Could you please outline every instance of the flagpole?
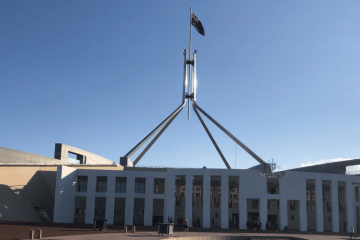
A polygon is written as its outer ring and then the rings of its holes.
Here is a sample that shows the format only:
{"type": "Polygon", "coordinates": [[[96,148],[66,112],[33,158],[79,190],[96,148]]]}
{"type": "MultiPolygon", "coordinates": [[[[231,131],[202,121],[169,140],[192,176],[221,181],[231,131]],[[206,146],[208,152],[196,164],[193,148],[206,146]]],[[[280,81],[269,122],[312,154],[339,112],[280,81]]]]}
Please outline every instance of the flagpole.
{"type": "MultiPolygon", "coordinates": [[[[189,62],[191,59],[191,27],[192,23],[191,25],[192,15],[192,9],[190,6],[190,32],[189,49],[189,62]]],[[[190,87],[191,71],[191,66],[189,63],[189,70],[188,87],[188,95],[191,95],[190,91],[190,87]]],[[[190,103],[191,99],[189,97],[188,108],[188,119],[190,119],[190,103]]]]}

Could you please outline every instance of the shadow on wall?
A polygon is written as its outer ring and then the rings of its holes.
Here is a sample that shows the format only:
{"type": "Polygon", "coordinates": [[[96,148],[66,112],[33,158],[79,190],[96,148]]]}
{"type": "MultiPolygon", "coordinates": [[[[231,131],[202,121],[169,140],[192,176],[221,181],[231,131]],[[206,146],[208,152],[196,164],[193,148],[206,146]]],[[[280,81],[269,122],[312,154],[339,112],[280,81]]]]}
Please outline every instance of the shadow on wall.
{"type": "Polygon", "coordinates": [[[54,197],[56,176],[56,172],[52,171],[37,171],[25,186],[9,186],[0,184],[0,220],[15,221],[44,222],[52,222],[54,207],[54,197]]]}

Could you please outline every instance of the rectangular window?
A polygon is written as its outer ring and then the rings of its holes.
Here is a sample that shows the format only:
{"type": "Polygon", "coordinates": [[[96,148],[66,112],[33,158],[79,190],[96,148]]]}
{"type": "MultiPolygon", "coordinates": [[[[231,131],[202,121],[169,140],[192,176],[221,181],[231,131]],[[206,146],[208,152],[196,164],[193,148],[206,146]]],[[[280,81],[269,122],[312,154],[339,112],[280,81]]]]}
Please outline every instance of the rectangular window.
{"type": "Polygon", "coordinates": [[[307,229],[310,231],[316,231],[317,227],[317,217],[321,218],[321,216],[318,216],[315,211],[315,205],[316,195],[315,197],[316,191],[315,193],[316,180],[314,179],[306,179],[306,205],[307,225],[307,229]]]}
{"type": "Polygon", "coordinates": [[[359,202],[359,186],[355,186],[355,201],[358,202],[359,202]]]}
{"type": "Polygon", "coordinates": [[[267,178],[267,194],[279,194],[279,179],[277,178],[267,178]]]}
{"type": "Polygon", "coordinates": [[[88,176],[78,176],[77,179],[77,192],[87,192],[87,188],[88,176]]]}
{"type": "Polygon", "coordinates": [[[135,178],[135,193],[145,193],[145,185],[146,179],[144,178],[135,178]]]}
{"type": "Polygon", "coordinates": [[[106,192],[107,190],[107,177],[97,177],[96,190],[96,192],[106,192]]]}
{"type": "Polygon", "coordinates": [[[126,177],[117,177],[116,180],[115,193],[126,193],[126,177]]]}
{"type": "Polygon", "coordinates": [[[288,201],[290,205],[290,210],[295,210],[295,201],[291,200],[288,200],[288,201]]]}
{"type": "Polygon", "coordinates": [[[163,178],[154,178],[154,194],[164,194],[165,190],[165,179],[163,178]]]}
{"type": "Polygon", "coordinates": [[[251,201],[252,209],[258,209],[259,205],[259,199],[252,199],[251,201]]]}

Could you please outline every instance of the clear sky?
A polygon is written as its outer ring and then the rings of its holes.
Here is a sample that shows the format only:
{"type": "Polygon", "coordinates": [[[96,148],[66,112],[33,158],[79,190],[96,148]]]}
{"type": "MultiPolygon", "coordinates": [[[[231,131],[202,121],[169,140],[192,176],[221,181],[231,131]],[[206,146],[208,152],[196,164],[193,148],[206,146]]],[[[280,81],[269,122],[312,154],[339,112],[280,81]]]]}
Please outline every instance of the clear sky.
{"type": "MultiPolygon", "coordinates": [[[[183,50],[189,46],[189,15],[190,6],[205,28],[204,38],[193,29],[193,49],[197,49],[198,104],[214,118],[265,161],[274,158],[281,167],[294,168],[304,163],[330,159],[360,157],[360,1],[119,1],[27,1],[1,0],[0,5],[0,146],[47,156],[53,158],[55,143],[63,143],[103,156],[116,162],[182,103],[183,50]]],[[[225,166],[192,110],[190,121],[185,108],[138,164],[143,166],[195,167],[224,168],[225,166]]],[[[230,164],[234,169],[236,152],[236,168],[248,168],[258,163],[210,122],[204,119],[230,164]]]]}

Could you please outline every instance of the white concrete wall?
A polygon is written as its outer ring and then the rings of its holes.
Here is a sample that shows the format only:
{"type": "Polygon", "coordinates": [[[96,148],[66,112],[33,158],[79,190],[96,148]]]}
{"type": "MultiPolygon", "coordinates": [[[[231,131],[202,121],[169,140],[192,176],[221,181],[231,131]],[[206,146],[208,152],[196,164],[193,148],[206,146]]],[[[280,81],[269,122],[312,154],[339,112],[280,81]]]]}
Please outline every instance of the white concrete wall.
{"type": "Polygon", "coordinates": [[[57,176],[55,192],[54,212],[53,223],[74,223],[75,205],[75,199],[76,185],[77,169],[69,167],[63,166],[57,166],[57,176]]]}
{"type": "Polygon", "coordinates": [[[260,198],[260,219],[264,230],[267,217],[267,199],[280,199],[280,226],[281,230],[288,225],[287,212],[287,200],[299,200],[299,227],[301,231],[307,231],[306,190],[306,179],[316,179],[315,189],[316,195],[317,231],[323,231],[322,180],[332,180],[332,217],[333,231],[339,231],[337,192],[337,181],[346,181],[347,215],[348,228],[355,224],[353,211],[355,211],[354,196],[352,182],[360,182],[360,177],[336,174],[309,173],[303,172],[286,172],[286,177],[280,179],[279,184],[280,189],[279,194],[267,194],[266,178],[261,177],[258,170],[199,169],[168,169],[167,172],[154,169],[154,171],[132,171],[128,170],[122,171],[77,169],[63,166],[59,166],[56,187],[54,222],[72,223],[74,216],[74,202],[75,196],[87,196],[85,222],[93,224],[95,197],[107,197],[106,218],[109,224],[113,224],[114,212],[114,197],[126,197],[125,216],[125,224],[133,225],[134,198],[145,198],[144,225],[152,225],[153,207],[153,198],[164,199],[164,219],[166,223],[169,216],[174,219],[175,203],[175,175],[186,175],[185,219],[189,220],[189,226],[192,226],[192,187],[194,175],[203,175],[203,218],[201,224],[206,228],[210,227],[210,175],[221,176],[221,228],[228,228],[229,217],[228,212],[228,182],[229,176],[239,176],[240,199],[239,206],[239,228],[245,229],[247,218],[247,198],[260,198]],[[95,193],[96,176],[108,176],[107,193],[95,193]],[[72,183],[77,180],[75,175],[88,176],[88,185],[86,193],[76,192],[76,184],[72,183]],[[154,178],[165,178],[165,194],[153,194],[154,178]],[[135,177],[146,178],[145,194],[134,194],[135,177]],[[116,177],[127,177],[126,193],[115,193],[115,185],[116,177]]]}

